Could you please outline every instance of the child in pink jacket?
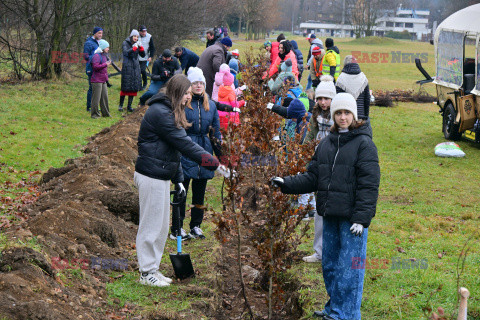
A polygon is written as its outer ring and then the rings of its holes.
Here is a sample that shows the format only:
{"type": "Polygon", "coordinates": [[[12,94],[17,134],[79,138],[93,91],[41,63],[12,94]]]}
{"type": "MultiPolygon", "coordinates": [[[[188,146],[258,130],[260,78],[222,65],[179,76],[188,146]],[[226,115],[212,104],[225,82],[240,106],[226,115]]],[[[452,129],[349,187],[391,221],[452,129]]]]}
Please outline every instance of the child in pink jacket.
{"type": "MultiPolygon", "coordinates": [[[[224,74],[223,79],[223,84],[219,87],[218,94],[218,102],[221,103],[230,105],[234,108],[238,109],[244,106],[245,101],[237,101],[236,91],[233,84],[234,80],[234,76],[229,72],[224,74]]],[[[230,112],[218,111],[220,119],[220,127],[226,129],[227,129],[229,123],[232,122],[238,125],[239,121],[239,117],[238,112],[230,112]]]]}

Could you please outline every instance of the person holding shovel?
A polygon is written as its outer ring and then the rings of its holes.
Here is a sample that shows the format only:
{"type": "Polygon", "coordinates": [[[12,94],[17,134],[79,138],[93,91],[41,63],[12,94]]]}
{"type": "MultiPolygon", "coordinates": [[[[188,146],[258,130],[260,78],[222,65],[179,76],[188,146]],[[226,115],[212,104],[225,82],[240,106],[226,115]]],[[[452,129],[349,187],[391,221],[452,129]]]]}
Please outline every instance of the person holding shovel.
{"type": "Polygon", "coordinates": [[[288,194],[302,194],[316,191],[316,212],[323,217],[323,231],[322,266],[324,282],[329,298],[323,311],[315,311],[313,316],[329,320],[361,320],[360,310],[362,298],[365,269],[361,267],[361,261],[365,261],[366,257],[368,228],[375,214],[380,180],[380,172],[377,149],[372,140],[371,130],[363,120],[358,120],[356,103],[354,97],[347,93],[339,93],[333,98],[330,108],[331,117],[334,121],[330,134],[321,140],[305,173],[283,178],[275,176],[272,180],[273,185],[281,188],[282,192],[288,194]]]}
{"type": "Polygon", "coordinates": [[[149,106],[141,122],[138,139],[138,156],[135,167],[134,180],[139,192],[139,224],[136,242],[137,255],[139,266],[141,284],[160,287],[167,286],[173,281],[159,272],[159,267],[168,235],[170,212],[170,181],[176,184],[177,195],[181,198],[186,194],[185,188],[182,183],[184,180],[183,171],[180,165],[181,154],[187,157],[199,165],[209,170],[215,171],[219,164],[218,160],[207,151],[191,140],[187,135],[185,129],[190,127],[185,115],[185,109],[191,98],[191,84],[185,75],[177,74],[170,79],[163,90],[149,100],[149,106]]]}

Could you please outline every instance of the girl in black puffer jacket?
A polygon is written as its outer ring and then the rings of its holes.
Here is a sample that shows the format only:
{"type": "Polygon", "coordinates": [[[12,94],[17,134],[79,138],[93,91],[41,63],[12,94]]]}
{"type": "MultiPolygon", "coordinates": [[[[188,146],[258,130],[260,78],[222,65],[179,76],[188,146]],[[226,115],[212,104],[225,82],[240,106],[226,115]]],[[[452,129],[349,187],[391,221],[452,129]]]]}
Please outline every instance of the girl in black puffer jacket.
{"type": "Polygon", "coordinates": [[[168,286],[172,280],[164,276],[158,271],[169,229],[170,185],[170,180],[176,184],[177,195],[181,198],[186,195],[185,189],[182,183],[184,181],[183,172],[180,163],[181,155],[186,156],[208,170],[214,170],[218,167],[219,161],[188,137],[185,130],[189,125],[185,116],[185,107],[191,98],[191,82],[183,75],[179,74],[172,77],[167,83],[165,93],[161,92],[150,99],[148,108],[141,123],[138,139],[138,156],[135,167],[134,179],[139,192],[139,203],[140,207],[139,224],[136,242],[137,255],[139,267],[141,274],[140,283],[153,286],[168,286]]]}
{"type": "Polygon", "coordinates": [[[330,298],[323,311],[316,311],[314,315],[330,319],[341,319],[356,320],[361,319],[360,310],[363,288],[368,228],[372,219],[375,215],[380,177],[377,149],[372,140],[371,128],[362,121],[358,121],[356,103],[352,95],[345,93],[338,93],[332,101],[330,110],[334,123],[329,136],[321,140],[306,173],[284,178],[276,177],[271,182],[280,187],[282,192],[289,194],[301,194],[317,191],[316,204],[317,213],[323,217],[323,233],[322,266],[325,285],[330,298]]]}

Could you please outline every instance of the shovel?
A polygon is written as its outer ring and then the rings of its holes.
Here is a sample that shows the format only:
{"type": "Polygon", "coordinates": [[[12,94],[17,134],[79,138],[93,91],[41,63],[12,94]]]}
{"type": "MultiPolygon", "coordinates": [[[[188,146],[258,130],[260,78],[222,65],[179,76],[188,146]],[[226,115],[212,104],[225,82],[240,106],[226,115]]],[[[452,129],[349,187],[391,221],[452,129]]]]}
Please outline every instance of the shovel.
{"type": "Polygon", "coordinates": [[[172,211],[178,220],[179,224],[177,230],[177,254],[170,254],[170,257],[175,274],[176,278],[183,280],[184,279],[191,277],[195,275],[191,259],[189,254],[182,253],[182,240],[180,222],[180,210],[179,205],[185,200],[185,196],[181,198],[176,195],[176,191],[171,191],[170,193],[171,197],[173,194],[173,200],[170,204],[172,205],[172,211]]]}

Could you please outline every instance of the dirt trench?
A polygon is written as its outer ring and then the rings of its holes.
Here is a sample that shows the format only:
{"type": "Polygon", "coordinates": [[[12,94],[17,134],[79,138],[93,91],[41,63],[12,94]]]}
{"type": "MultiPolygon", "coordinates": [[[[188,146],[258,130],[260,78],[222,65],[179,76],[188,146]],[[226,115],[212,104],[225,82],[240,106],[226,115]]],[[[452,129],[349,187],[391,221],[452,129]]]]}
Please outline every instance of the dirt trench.
{"type": "MultiPolygon", "coordinates": [[[[40,319],[45,320],[76,319],[191,319],[177,315],[175,309],[166,314],[147,314],[134,305],[128,305],[128,314],[123,307],[113,306],[107,303],[106,283],[113,280],[109,277],[111,269],[135,271],[137,267],[135,256],[135,241],[138,217],[138,194],[133,184],[133,175],[137,152],[137,139],[140,123],[146,108],[137,110],[119,123],[103,130],[90,138],[90,142],[83,149],[84,157],[67,160],[63,168],[52,168],[43,175],[41,182],[42,193],[36,203],[22,208],[29,218],[21,225],[3,231],[9,237],[29,241],[34,237],[41,248],[41,252],[25,247],[8,247],[0,257],[0,316],[9,319],[40,319]],[[58,276],[57,269],[66,268],[65,261],[70,261],[70,267],[84,270],[81,277],[75,277],[75,272],[68,278],[58,276]]],[[[209,319],[237,319],[245,312],[238,279],[238,266],[235,261],[236,249],[234,243],[224,244],[215,271],[219,280],[214,291],[209,290],[207,296],[214,304],[198,301],[191,306],[207,315],[209,319]]],[[[256,314],[266,314],[264,281],[255,267],[259,264],[253,243],[246,239],[242,250],[250,265],[246,264],[242,270],[246,278],[247,294],[256,314]]],[[[285,289],[287,298],[281,319],[298,319],[302,312],[298,302],[298,283],[285,289]]],[[[195,287],[189,289],[188,285],[183,289],[197,291],[203,289],[195,287]]]]}

